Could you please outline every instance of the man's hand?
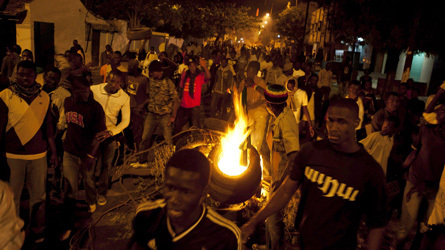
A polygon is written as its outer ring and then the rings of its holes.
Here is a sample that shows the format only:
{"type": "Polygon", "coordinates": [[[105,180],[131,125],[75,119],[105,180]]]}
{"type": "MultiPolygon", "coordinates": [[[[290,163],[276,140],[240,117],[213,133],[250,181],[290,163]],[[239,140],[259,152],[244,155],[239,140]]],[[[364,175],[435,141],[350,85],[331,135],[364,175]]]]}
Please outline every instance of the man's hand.
{"type": "Polygon", "coordinates": [[[175,119],[176,119],[176,115],[172,115],[169,120],[168,125],[172,125],[170,124],[174,123],[175,119]]]}
{"type": "Polygon", "coordinates": [[[249,238],[254,232],[256,228],[256,225],[251,221],[249,221],[243,225],[240,229],[241,231],[241,235],[242,243],[245,244],[246,244],[249,238]]]}
{"type": "Polygon", "coordinates": [[[94,158],[92,158],[88,156],[86,156],[82,161],[82,163],[83,167],[87,170],[92,170],[90,169],[94,166],[96,159],[94,158]]]}
{"type": "Polygon", "coordinates": [[[100,142],[101,142],[108,138],[112,136],[111,132],[107,130],[105,130],[96,134],[96,139],[100,142]]]}
{"type": "Polygon", "coordinates": [[[50,161],[50,166],[51,168],[55,168],[59,166],[59,162],[58,157],[56,152],[51,152],[50,161]]]}
{"type": "Polygon", "coordinates": [[[201,58],[200,57],[200,62],[199,63],[201,67],[206,68],[207,68],[207,63],[205,59],[201,58]]]}

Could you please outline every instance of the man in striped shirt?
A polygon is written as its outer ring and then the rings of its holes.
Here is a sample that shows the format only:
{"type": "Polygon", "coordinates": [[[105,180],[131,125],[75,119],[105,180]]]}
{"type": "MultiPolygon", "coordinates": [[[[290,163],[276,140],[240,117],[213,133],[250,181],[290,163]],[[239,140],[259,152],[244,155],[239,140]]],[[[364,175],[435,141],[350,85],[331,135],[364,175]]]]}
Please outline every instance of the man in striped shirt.
{"type": "Polygon", "coordinates": [[[177,152],[171,157],[166,166],[163,193],[164,199],[142,203],[138,208],[133,224],[134,232],[131,249],[219,249],[224,250],[241,249],[240,230],[234,223],[224,218],[210,208],[203,205],[203,199],[206,194],[205,190],[210,178],[210,165],[208,159],[199,150],[185,149],[177,152]]]}

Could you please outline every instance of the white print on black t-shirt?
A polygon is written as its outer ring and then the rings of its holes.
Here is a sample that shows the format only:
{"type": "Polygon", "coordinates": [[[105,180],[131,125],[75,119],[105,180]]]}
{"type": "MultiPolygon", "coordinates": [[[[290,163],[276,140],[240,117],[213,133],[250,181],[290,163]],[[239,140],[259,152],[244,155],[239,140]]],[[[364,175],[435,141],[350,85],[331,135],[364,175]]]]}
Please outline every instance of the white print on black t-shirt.
{"type": "Polygon", "coordinates": [[[339,183],[339,181],[331,177],[317,171],[307,166],[306,165],[305,171],[305,175],[310,182],[316,183],[321,186],[317,187],[324,193],[324,197],[332,197],[335,195],[342,198],[350,201],[354,201],[360,190],[355,190],[351,187],[347,187],[345,183],[339,183]],[[345,191],[346,188],[346,193],[345,191]]]}
{"type": "Polygon", "coordinates": [[[78,112],[67,112],[66,115],[66,119],[67,123],[73,123],[78,125],[84,128],[84,124],[83,120],[84,120],[82,115],[77,113],[78,112]]]}

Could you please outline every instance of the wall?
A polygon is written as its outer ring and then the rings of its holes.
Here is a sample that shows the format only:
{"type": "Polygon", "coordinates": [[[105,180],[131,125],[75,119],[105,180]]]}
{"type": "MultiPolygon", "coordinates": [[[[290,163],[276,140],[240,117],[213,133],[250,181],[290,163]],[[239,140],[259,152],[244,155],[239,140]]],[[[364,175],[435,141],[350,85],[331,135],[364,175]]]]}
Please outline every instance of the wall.
{"type": "Polygon", "coordinates": [[[114,33],[108,32],[101,32],[100,41],[100,53],[104,51],[107,44],[111,44],[113,51],[121,51],[123,54],[128,41],[126,34],[127,26],[127,22],[123,20],[113,20],[114,24],[118,27],[119,27],[119,31],[114,33]]]}
{"type": "MultiPolygon", "coordinates": [[[[27,16],[22,24],[17,24],[17,42],[23,49],[30,48],[34,52],[34,39],[33,35],[34,31],[34,22],[43,22],[54,23],[54,40],[55,52],[58,54],[62,54],[72,46],[72,40],[77,39],[82,48],[86,49],[85,16],[86,18],[87,11],[83,4],[78,0],[36,0],[24,6],[28,11],[27,16]]],[[[85,62],[87,63],[91,61],[91,43],[86,52],[85,50],[85,62]]]]}
{"type": "MultiPolygon", "coordinates": [[[[418,54],[414,55],[412,67],[416,67],[418,68],[413,70],[419,73],[420,71],[420,74],[410,74],[410,78],[413,78],[415,82],[420,82],[429,84],[430,81],[434,63],[434,57],[432,56],[427,56],[423,53],[418,54]]],[[[402,78],[403,70],[405,64],[406,58],[406,53],[401,53],[400,55],[396,73],[395,78],[396,80],[400,80],[402,78]]]]}

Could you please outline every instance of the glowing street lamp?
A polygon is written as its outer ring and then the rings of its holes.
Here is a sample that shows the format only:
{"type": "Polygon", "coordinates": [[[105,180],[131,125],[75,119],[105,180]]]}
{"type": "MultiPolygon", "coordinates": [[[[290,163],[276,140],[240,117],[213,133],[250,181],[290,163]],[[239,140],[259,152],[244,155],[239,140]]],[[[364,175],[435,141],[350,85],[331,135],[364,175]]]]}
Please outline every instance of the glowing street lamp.
{"type": "Polygon", "coordinates": [[[269,17],[271,15],[268,13],[267,12],[266,17],[269,17]]]}

